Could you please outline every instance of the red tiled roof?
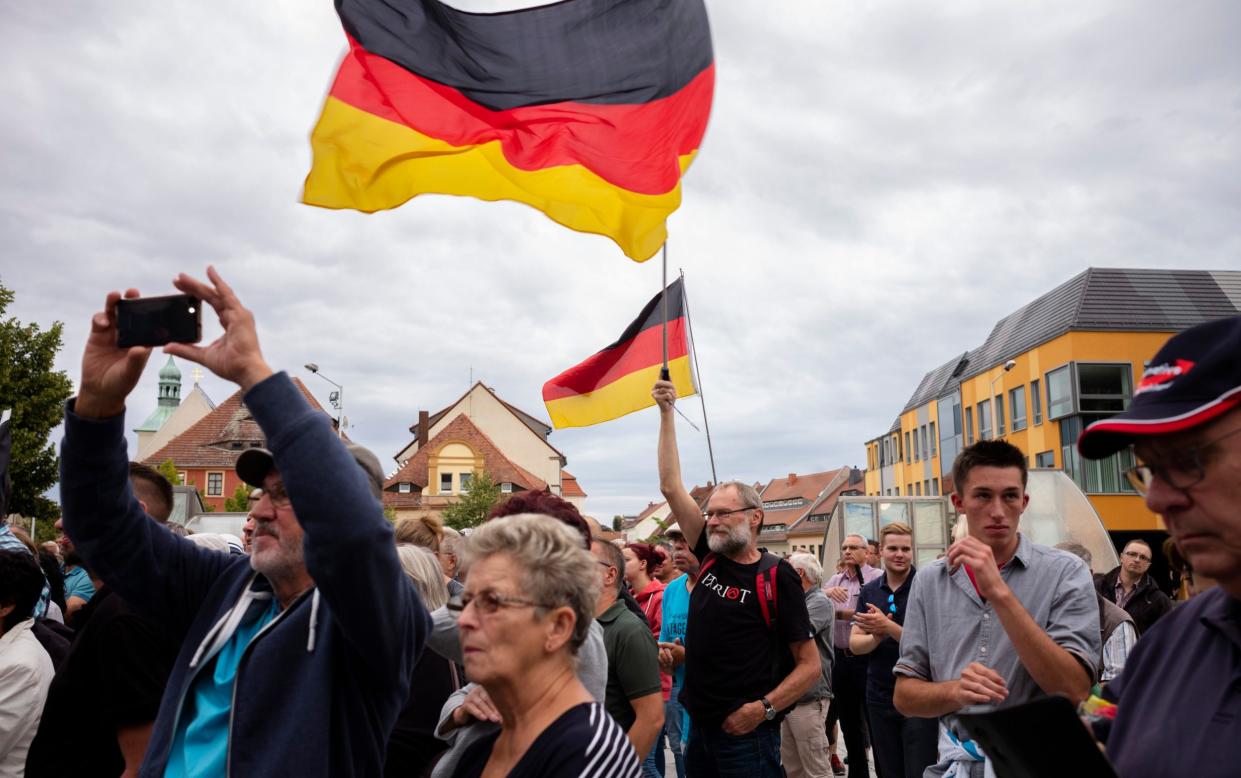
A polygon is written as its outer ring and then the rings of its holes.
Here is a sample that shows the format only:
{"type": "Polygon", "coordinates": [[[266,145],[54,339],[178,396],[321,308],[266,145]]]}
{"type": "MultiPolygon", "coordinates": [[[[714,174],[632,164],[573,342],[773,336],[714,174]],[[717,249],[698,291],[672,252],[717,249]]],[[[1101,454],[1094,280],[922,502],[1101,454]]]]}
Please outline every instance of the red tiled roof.
{"type": "Polygon", "coordinates": [[[638,524],[658,509],[666,504],[666,502],[651,502],[637,517],[634,523],[634,525],[638,524]]]}
{"type": "MultiPolygon", "coordinates": [[[[443,417],[450,410],[458,404],[473,391],[476,386],[480,386],[491,395],[533,432],[541,438],[545,444],[564,460],[564,455],[546,440],[553,428],[545,422],[500,398],[491,388],[478,381],[464,394],[448,405],[436,412],[428,415],[428,429],[434,427],[443,417]]],[[[416,443],[419,433],[419,424],[416,420],[409,428],[409,432],[414,435],[416,443]]],[[[413,444],[407,444],[406,448],[413,444]]]]}
{"type": "Polygon", "coordinates": [[[791,474],[787,477],[772,479],[762,491],[762,497],[764,502],[799,498],[804,499],[809,503],[817,498],[825,487],[846,467],[833,470],[802,475],[791,474]]]}
{"type": "Polygon", "coordinates": [[[562,496],[567,497],[587,497],[586,493],[582,490],[576,478],[566,471],[561,470],[561,476],[562,496]]]}
{"type": "MultiPolygon", "coordinates": [[[[211,467],[231,469],[242,451],[256,444],[265,445],[265,436],[242,401],[240,388],[197,422],[146,458],[144,463],[154,466],[171,459],[178,468],[211,467]],[[233,448],[232,443],[240,443],[242,448],[233,448]]],[[[323,411],[322,407],[299,379],[294,377],[292,381],[314,409],[323,411]]]]}
{"type": "Polygon", "coordinates": [[[429,483],[429,461],[432,451],[438,451],[443,445],[453,441],[463,442],[483,458],[484,470],[496,483],[510,482],[524,489],[546,489],[547,483],[510,461],[488,437],[466,415],[462,414],[455,417],[446,427],[415,454],[405,465],[385,481],[384,490],[396,489],[396,484],[408,482],[424,488],[429,483]]]}

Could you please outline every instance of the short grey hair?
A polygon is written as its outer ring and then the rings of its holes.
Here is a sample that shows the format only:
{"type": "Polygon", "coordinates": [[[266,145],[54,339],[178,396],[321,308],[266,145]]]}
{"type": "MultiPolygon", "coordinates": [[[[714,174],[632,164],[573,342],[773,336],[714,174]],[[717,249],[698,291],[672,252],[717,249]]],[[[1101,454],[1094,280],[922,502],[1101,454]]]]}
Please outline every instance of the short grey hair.
{"type": "Polygon", "coordinates": [[[551,516],[526,513],[492,519],[472,530],[461,550],[469,566],[494,555],[508,555],[522,572],[520,585],[524,594],[532,600],[544,604],[535,611],[546,612],[548,608],[568,607],[576,614],[573,634],[568,645],[571,654],[575,656],[586,637],[593,620],[599,591],[599,580],[595,572],[596,560],[584,547],[580,531],[551,516]]]}
{"type": "Polygon", "coordinates": [[[410,544],[397,545],[397,553],[404,573],[413,583],[427,610],[434,610],[446,604],[449,599],[443,571],[433,552],[426,548],[410,544]]]}
{"type": "Polygon", "coordinates": [[[802,572],[811,583],[816,586],[820,586],[823,581],[823,570],[819,561],[814,555],[803,552],[799,552],[791,555],[788,561],[793,568],[802,572]]]}
{"type": "Polygon", "coordinates": [[[1092,554],[1085,546],[1079,543],[1071,541],[1066,541],[1055,544],[1055,548],[1066,551],[1075,555],[1082,559],[1089,568],[1092,564],[1092,554]]]}
{"type": "Polygon", "coordinates": [[[443,536],[440,546],[440,552],[449,555],[457,555],[458,546],[463,537],[460,532],[453,528],[445,526],[443,529],[443,536]]]}
{"type": "Polygon", "coordinates": [[[735,490],[741,502],[745,509],[761,509],[763,506],[762,500],[757,491],[752,485],[742,482],[733,480],[718,484],[712,492],[712,496],[720,492],[725,489],[731,489],[735,490]]]}
{"type": "Polygon", "coordinates": [[[616,592],[618,595],[625,585],[624,573],[625,571],[625,559],[620,546],[602,540],[596,539],[592,542],[592,546],[596,544],[599,546],[608,563],[615,567],[617,574],[616,592]]]}

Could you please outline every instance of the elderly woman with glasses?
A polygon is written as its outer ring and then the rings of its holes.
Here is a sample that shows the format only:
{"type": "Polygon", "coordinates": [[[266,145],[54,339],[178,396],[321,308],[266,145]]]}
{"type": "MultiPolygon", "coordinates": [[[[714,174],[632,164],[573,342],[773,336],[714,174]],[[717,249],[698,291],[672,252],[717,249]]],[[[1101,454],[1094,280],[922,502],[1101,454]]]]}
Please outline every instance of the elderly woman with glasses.
{"type": "Polygon", "coordinates": [[[580,536],[560,521],[546,516],[520,515],[491,520],[473,531],[463,549],[469,572],[464,593],[453,605],[459,610],[459,632],[466,676],[484,687],[500,717],[501,729],[474,742],[462,755],[455,774],[466,778],[510,776],[519,777],[639,776],[638,758],[624,733],[577,678],[576,656],[592,623],[599,583],[593,558],[583,547],[580,536]]]}

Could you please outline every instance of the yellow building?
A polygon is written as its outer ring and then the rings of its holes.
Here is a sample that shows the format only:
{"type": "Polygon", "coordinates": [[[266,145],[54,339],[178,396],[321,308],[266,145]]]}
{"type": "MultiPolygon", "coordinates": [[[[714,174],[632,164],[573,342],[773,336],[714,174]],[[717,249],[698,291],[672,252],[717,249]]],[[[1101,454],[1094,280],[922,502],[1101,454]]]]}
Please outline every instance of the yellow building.
{"type": "Polygon", "coordinates": [[[1074,443],[1085,425],[1125,409],[1146,363],[1171,334],[1201,322],[1238,314],[1241,303],[1241,272],[1108,269],[1091,268],[998,322],[982,345],[960,354],[926,374],[889,431],[867,442],[867,495],[938,495],[952,492],[951,466],[959,450],[979,439],[1003,438],[1027,453],[1030,467],[1061,468],[1083,489],[1115,540],[1162,532],[1161,520],[1147,509],[1123,474],[1135,464],[1130,449],[1098,462],[1079,458],[1074,443]]]}

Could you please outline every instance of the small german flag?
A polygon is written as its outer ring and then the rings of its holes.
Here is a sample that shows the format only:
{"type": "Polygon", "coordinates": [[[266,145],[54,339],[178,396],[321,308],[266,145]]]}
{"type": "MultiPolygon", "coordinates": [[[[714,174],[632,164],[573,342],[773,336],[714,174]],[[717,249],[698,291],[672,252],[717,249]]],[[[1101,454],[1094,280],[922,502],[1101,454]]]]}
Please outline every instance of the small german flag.
{"type": "Polygon", "coordinates": [[[430,0],[336,0],[336,5],[350,44],[312,136],[313,162],[302,197],[307,204],[372,212],[396,207],[418,194],[439,193],[527,203],[570,229],[609,236],[635,261],[650,259],[666,239],[665,219],[681,204],[680,180],[700,145],[708,119],[714,83],[713,53],[703,0],[571,0],[501,13],[470,13],[430,0]]]}
{"type": "MultiPolygon", "coordinates": [[[[555,428],[587,426],[611,420],[654,405],[650,392],[662,368],[664,309],[662,295],[656,295],[628,327],[617,341],[549,381],[543,386],[543,398],[555,428]]],[[[668,305],[668,368],[679,397],[696,394],[692,375],[684,303],[683,281],[679,279],[667,287],[668,305]]]]}

